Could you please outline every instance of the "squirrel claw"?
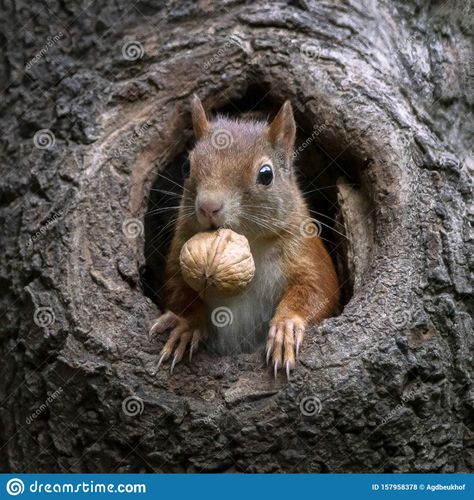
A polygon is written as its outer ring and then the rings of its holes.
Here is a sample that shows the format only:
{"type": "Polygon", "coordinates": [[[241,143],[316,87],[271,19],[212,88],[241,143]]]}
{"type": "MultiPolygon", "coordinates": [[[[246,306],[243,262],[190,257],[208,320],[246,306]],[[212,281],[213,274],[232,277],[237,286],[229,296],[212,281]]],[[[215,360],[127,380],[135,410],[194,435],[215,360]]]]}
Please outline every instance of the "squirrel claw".
{"type": "Polygon", "coordinates": [[[148,336],[151,341],[153,335],[158,334],[164,333],[168,329],[174,327],[178,323],[178,318],[175,314],[168,310],[167,312],[158,317],[157,319],[151,327],[148,333],[148,336]]]}
{"type": "Polygon", "coordinates": [[[272,354],[274,347],[275,338],[276,334],[276,326],[272,325],[270,328],[268,335],[267,343],[266,348],[266,362],[267,366],[268,366],[271,354],[272,354]]]}
{"type": "Polygon", "coordinates": [[[177,361],[177,354],[175,354],[173,358],[173,359],[170,369],[170,374],[172,374],[176,363],[177,361]]]}
{"type": "Polygon", "coordinates": [[[202,337],[200,330],[193,330],[186,319],[177,317],[178,319],[178,323],[171,332],[169,337],[160,354],[157,371],[160,367],[162,363],[168,359],[173,353],[173,358],[170,367],[170,373],[172,374],[176,365],[183,359],[186,349],[189,348],[189,361],[191,361],[192,356],[197,349],[199,342],[202,337]]]}
{"type": "Polygon", "coordinates": [[[199,342],[202,337],[200,331],[201,330],[194,330],[191,341],[189,349],[189,362],[191,362],[193,354],[198,348],[199,342]]]}
{"type": "Polygon", "coordinates": [[[155,374],[157,373],[160,368],[160,367],[162,363],[165,359],[166,355],[166,353],[162,353],[159,359],[156,370],[155,374]]]}
{"type": "Polygon", "coordinates": [[[165,361],[167,358],[167,353],[162,351],[160,354],[160,356],[155,370],[151,374],[154,376],[156,376],[164,360],[165,361]]]}
{"type": "Polygon", "coordinates": [[[288,381],[290,378],[290,372],[295,366],[295,353],[298,354],[303,339],[304,331],[304,322],[299,316],[296,315],[282,319],[274,318],[268,335],[266,357],[267,365],[271,356],[273,366],[275,379],[279,368],[284,368],[288,381]]]}
{"type": "Polygon", "coordinates": [[[268,366],[272,350],[271,347],[268,347],[266,353],[266,365],[268,366]]]}
{"type": "Polygon", "coordinates": [[[279,365],[279,363],[277,360],[274,365],[274,378],[276,379],[277,377],[279,365]]]}

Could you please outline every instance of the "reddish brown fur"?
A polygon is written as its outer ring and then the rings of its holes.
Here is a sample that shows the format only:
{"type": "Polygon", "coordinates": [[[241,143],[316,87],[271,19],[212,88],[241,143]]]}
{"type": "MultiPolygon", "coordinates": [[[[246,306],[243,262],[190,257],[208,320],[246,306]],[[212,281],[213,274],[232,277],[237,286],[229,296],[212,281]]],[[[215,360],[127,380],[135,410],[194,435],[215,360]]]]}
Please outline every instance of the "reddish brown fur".
{"type": "Polygon", "coordinates": [[[185,183],[180,215],[169,255],[167,269],[167,305],[176,315],[178,326],[163,350],[160,363],[175,350],[175,362],[180,361],[188,343],[192,350],[206,334],[206,307],[199,295],[188,287],[183,280],[179,268],[179,253],[184,242],[203,227],[192,213],[196,197],[209,196],[222,198],[225,203],[225,218],[227,226],[246,235],[249,240],[271,242],[277,264],[285,278],[285,287],[281,294],[271,325],[267,343],[267,358],[271,355],[275,372],[285,365],[288,374],[295,364],[295,345],[298,352],[305,328],[326,318],[337,310],[339,298],[338,281],[332,261],[319,236],[307,237],[299,228],[310,219],[309,210],[297,185],[292,166],[292,156],[295,128],[291,105],[286,102],[270,126],[262,122],[237,121],[219,117],[212,123],[208,122],[200,101],[196,98],[193,102],[193,125],[198,142],[190,154],[191,176],[185,183]],[[257,185],[256,179],[263,161],[272,163],[275,177],[271,187],[257,185]],[[233,138],[230,147],[220,149],[213,145],[213,134],[223,129],[233,138]],[[268,221],[265,228],[253,222],[256,218],[268,221]]]}

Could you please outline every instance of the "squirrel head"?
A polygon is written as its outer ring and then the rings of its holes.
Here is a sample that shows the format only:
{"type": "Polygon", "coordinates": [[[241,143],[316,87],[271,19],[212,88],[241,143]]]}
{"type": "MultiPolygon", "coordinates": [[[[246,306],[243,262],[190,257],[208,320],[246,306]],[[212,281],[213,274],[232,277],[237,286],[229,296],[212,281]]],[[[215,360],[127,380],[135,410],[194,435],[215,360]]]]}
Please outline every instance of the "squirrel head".
{"type": "Polygon", "coordinates": [[[190,168],[189,177],[185,180],[182,206],[193,212],[191,218],[195,231],[227,227],[253,238],[275,234],[282,228],[286,227],[300,197],[293,170],[293,151],[296,129],[292,108],[289,101],[285,102],[271,123],[257,121],[237,120],[221,117],[209,121],[199,98],[194,96],[192,102],[192,120],[196,143],[189,155],[190,168]]]}

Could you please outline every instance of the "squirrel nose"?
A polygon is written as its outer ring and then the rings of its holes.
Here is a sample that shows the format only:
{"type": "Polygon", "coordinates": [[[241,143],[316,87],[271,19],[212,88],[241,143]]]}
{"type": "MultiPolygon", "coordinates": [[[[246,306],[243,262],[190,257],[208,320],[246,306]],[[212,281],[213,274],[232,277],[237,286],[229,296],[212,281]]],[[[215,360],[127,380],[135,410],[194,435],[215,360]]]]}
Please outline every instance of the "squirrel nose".
{"type": "Polygon", "coordinates": [[[207,219],[211,219],[217,216],[222,210],[225,203],[221,200],[206,199],[208,200],[202,200],[199,204],[199,209],[202,215],[204,215],[207,219]]]}

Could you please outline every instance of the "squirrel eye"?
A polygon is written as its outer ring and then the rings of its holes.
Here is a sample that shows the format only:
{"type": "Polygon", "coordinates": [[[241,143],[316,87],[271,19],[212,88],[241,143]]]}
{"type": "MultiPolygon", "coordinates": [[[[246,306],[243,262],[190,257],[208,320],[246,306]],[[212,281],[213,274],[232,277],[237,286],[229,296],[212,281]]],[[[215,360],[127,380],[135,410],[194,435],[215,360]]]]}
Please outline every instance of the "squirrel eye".
{"type": "Polygon", "coordinates": [[[264,164],[260,169],[258,173],[257,179],[257,183],[267,186],[268,185],[272,182],[273,178],[273,171],[271,166],[267,164],[264,164]]]}
{"type": "Polygon", "coordinates": [[[190,162],[188,158],[186,158],[183,162],[181,169],[182,176],[185,178],[189,177],[190,173],[190,162]]]}

